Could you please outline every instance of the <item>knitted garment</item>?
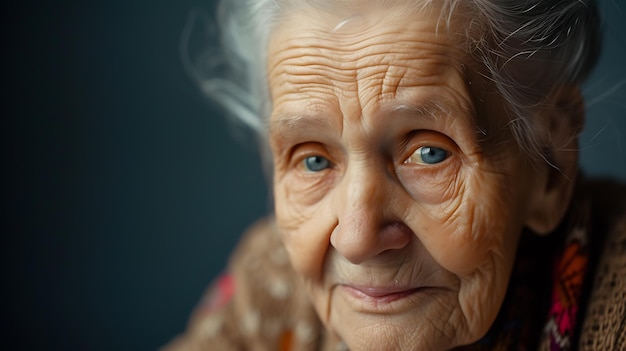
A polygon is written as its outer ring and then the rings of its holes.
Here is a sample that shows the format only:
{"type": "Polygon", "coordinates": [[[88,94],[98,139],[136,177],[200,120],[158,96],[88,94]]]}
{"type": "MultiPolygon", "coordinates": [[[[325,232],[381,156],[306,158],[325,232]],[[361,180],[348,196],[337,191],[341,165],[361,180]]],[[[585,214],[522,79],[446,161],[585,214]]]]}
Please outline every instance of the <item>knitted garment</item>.
{"type": "MultiPolygon", "coordinates": [[[[606,235],[596,233],[590,219],[595,209],[583,202],[573,205],[566,220],[556,232],[545,238],[525,234],[521,240],[507,295],[496,320],[486,336],[474,344],[458,350],[539,350],[544,351],[567,350],[626,350],[626,216],[622,216],[613,224],[599,228],[608,231],[606,235]],[[595,254],[601,259],[594,265],[590,241],[605,236],[595,254]]],[[[291,270],[286,252],[281,242],[273,221],[267,220],[257,225],[245,236],[231,259],[229,271],[210,288],[193,315],[186,333],[175,339],[165,350],[271,350],[288,351],[347,350],[344,344],[325,331],[318,319],[296,274],[291,270]]]]}

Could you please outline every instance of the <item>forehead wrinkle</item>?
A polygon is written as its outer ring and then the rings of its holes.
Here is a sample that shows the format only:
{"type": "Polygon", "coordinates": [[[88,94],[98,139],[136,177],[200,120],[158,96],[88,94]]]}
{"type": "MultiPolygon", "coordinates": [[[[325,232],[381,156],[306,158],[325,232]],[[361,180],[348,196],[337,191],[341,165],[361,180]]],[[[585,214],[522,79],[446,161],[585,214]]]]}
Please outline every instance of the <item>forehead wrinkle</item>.
{"type": "Polygon", "coordinates": [[[270,53],[268,63],[268,72],[272,72],[287,63],[294,62],[306,63],[308,58],[312,58],[314,62],[318,62],[326,66],[334,65],[344,68],[356,68],[363,64],[363,60],[375,56],[383,56],[389,53],[389,46],[393,45],[396,50],[395,55],[402,59],[411,59],[417,56],[431,56],[445,59],[463,53],[452,45],[438,42],[440,34],[429,33],[425,32],[401,30],[381,33],[377,28],[371,28],[372,33],[367,35],[360,33],[354,38],[341,38],[341,36],[324,31],[307,31],[303,33],[292,30],[288,38],[275,37],[270,43],[270,53]]]}
{"type": "Polygon", "coordinates": [[[270,53],[268,63],[268,74],[286,80],[291,79],[305,83],[316,79],[325,83],[349,83],[356,79],[359,70],[370,68],[378,62],[401,67],[411,66],[417,71],[409,76],[437,75],[436,70],[428,69],[450,60],[451,44],[439,42],[440,36],[445,34],[430,33],[428,23],[418,24],[408,31],[403,27],[399,27],[394,24],[378,23],[374,26],[366,27],[364,31],[353,31],[349,33],[334,33],[322,23],[313,23],[314,28],[304,19],[299,22],[289,21],[284,24],[291,30],[276,30],[270,41],[270,53]],[[420,58],[424,60],[416,66],[413,61],[420,58]],[[393,45],[394,53],[389,53],[390,45],[393,45]]]}
{"type": "MultiPolygon", "coordinates": [[[[270,38],[269,47],[270,51],[275,51],[269,57],[271,61],[282,61],[282,54],[291,55],[290,49],[301,50],[330,51],[339,56],[347,56],[344,62],[356,62],[359,58],[352,55],[362,53],[366,53],[381,42],[390,43],[403,42],[407,43],[418,42],[421,47],[410,47],[405,51],[418,51],[426,49],[426,46],[431,46],[432,51],[436,51],[436,47],[441,47],[441,36],[447,36],[447,32],[438,32],[432,29],[438,25],[431,21],[412,21],[410,30],[393,20],[399,15],[388,12],[386,16],[373,16],[365,14],[352,15],[337,24],[336,20],[326,15],[316,19],[315,13],[291,16],[275,28],[270,38]],[[351,30],[347,30],[344,26],[345,23],[350,23],[351,30]],[[377,20],[372,22],[366,19],[373,19],[377,20]],[[337,27],[343,27],[338,32],[337,27]]],[[[268,69],[276,65],[268,62],[268,69]]],[[[334,57],[335,61],[342,57],[334,57]]],[[[405,18],[408,14],[401,14],[405,18]]]]}
{"type": "MultiPolygon", "coordinates": [[[[448,35],[447,30],[440,30],[438,21],[429,19],[431,14],[426,7],[398,6],[367,6],[348,9],[348,13],[321,11],[314,7],[307,11],[296,11],[285,17],[272,33],[268,47],[270,53],[267,63],[267,72],[272,74],[290,60],[302,69],[307,64],[306,57],[318,57],[310,64],[346,72],[367,64],[367,59],[377,55],[385,55],[389,53],[389,44],[393,44],[396,52],[395,64],[402,65],[403,56],[413,60],[415,55],[429,56],[437,56],[439,61],[464,53],[448,35]],[[407,28],[404,19],[411,18],[414,13],[424,20],[412,20],[407,28]],[[380,17],[381,10],[386,14],[380,17]]],[[[347,74],[346,77],[354,77],[354,74],[347,74]]]]}
{"type": "Polygon", "coordinates": [[[412,28],[411,32],[405,29],[387,26],[366,29],[366,31],[353,34],[343,34],[331,33],[327,30],[317,28],[298,31],[300,24],[293,30],[275,32],[270,43],[270,53],[268,63],[268,72],[270,76],[294,83],[322,82],[330,86],[334,83],[349,84],[362,77],[372,74],[367,72],[363,75],[360,71],[381,68],[376,66],[384,65],[410,69],[414,72],[405,76],[413,79],[398,81],[407,85],[416,84],[416,80],[439,75],[440,68],[462,53],[451,44],[439,40],[441,35],[412,28]],[[415,64],[415,60],[420,60],[419,64],[415,64]],[[389,52],[392,45],[394,52],[389,52]]]}
{"type": "Polygon", "coordinates": [[[452,58],[445,53],[450,49],[443,45],[431,45],[413,41],[401,46],[401,50],[390,53],[388,44],[376,42],[360,51],[347,50],[335,47],[308,46],[302,42],[297,41],[297,45],[285,50],[278,51],[272,67],[269,73],[278,84],[272,86],[272,96],[280,96],[284,93],[327,92],[329,88],[336,93],[340,92],[349,96],[362,92],[369,96],[379,94],[395,93],[398,88],[432,84],[441,78],[441,74],[451,63],[452,58]],[[370,91],[369,87],[374,87],[374,91],[370,91]]]}

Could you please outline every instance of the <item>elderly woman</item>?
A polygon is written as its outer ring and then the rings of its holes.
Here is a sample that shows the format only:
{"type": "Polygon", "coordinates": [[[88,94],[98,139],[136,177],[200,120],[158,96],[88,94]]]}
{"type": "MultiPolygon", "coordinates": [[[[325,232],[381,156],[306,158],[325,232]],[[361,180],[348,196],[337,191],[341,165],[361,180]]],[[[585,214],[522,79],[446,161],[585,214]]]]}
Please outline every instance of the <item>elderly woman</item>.
{"type": "MultiPolygon", "coordinates": [[[[255,226],[244,238],[231,260],[229,273],[217,282],[193,317],[188,331],[167,347],[172,350],[202,349],[219,350],[445,350],[459,347],[470,350],[509,350],[626,349],[626,222],[619,204],[609,204],[596,187],[578,178],[577,138],[584,124],[584,103],[578,87],[593,67],[599,51],[598,11],[593,0],[335,0],[225,1],[222,15],[231,66],[240,68],[236,84],[218,78],[205,84],[207,91],[258,130],[272,154],[275,216],[255,226]]],[[[625,198],[622,188],[608,188],[615,199],[625,198]]]]}

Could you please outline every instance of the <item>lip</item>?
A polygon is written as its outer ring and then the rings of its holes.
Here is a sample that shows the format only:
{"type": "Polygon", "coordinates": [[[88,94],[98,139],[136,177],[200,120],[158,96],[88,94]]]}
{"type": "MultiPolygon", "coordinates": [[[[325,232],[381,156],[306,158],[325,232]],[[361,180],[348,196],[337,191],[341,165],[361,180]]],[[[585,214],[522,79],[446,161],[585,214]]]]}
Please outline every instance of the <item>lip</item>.
{"type": "Polygon", "coordinates": [[[341,288],[349,295],[359,300],[369,303],[381,304],[390,303],[394,301],[399,300],[416,293],[421,289],[417,287],[375,287],[363,286],[341,285],[341,288]]]}

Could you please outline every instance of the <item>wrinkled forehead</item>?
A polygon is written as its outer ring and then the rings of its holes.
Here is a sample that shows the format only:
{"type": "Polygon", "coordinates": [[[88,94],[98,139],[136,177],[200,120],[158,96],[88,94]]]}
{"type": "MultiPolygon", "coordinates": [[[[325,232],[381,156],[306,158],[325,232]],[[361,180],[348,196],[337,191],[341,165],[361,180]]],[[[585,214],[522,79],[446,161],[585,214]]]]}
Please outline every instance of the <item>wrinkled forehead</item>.
{"type": "Polygon", "coordinates": [[[337,65],[358,65],[360,59],[368,56],[379,54],[381,60],[385,59],[384,52],[375,52],[382,47],[410,56],[418,51],[430,53],[432,58],[443,61],[454,59],[460,62],[467,60],[456,33],[456,27],[450,22],[442,26],[441,11],[432,6],[418,9],[401,6],[386,8],[371,5],[358,7],[332,13],[309,7],[287,10],[271,32],[268,47],[267,71],[269,74],[276,66],[294,63],[305,66],[307,57],[325,56],[337,65]],[[302,62],[293,62],[295,58],[300,58],[302,62]]]}
{"type": "Polygon", "coordinates": [[[435,66],[441,65],[462,64],[466,56],[450,38],[446,32],[438,30],[437,19],[425,16],[418,19],[392,11],[385,11],[385,14],[363,13],[343,19],[336,16],[318,13],[305,16],[294,14],[281,25],[275,29],[270,39],[268,51],[268,72],[270,76],[278,68],[291,65],[292,67],[331,66],[344,70],[359,68],[366,59],[369,65],[372,60],[389,65],[418,66],[431,74],[441,73],[435,66]],[[428,59],[412,65],[410,61],[427,57],[428,59]]]}
{"type": "Polygon", "coordinates": [[[441,73],[433,66],[440,65],[454,65],[461,69],[477,66],[468,53],[467,46],[469,32],[462,24],[467,22],[458,16],[453,18],[444,16],[448,12],[437,5],[425,0],[419,1],[380,1],[374,2],[344,1],[330,8],[324,8],[305,5],[284,10],[271,31],[268,43],[266,71],[271,81],[275,69],[290,65],[294,68],[315,65],[322,66],[326,65],[344,69],[357,68],[363,60],[378,60],[382,63],[391,65],[410,66],[409,61],[420,55],[424,57],[428,56],[428,60],[423,60],[418,64],[429,74],[441,73]],[[388,8],[380,5],[389,3],[388,8]],[[319,61],[323,57],[326,61],[319,61]]]}
{"type": "MultiPolygon", "coordinates": [[[[356,81],[358,87],[380,81],[373,76],[381,77],[383,91],[377,91],[377,95],[384,95],[386,89],[395,93],[409,87],[435,85],[450,76],[448,80],[465,80],[467,63],[471,62],[456,34],[458,25],[441,20],[441,10],[433,6],[422,8],[364,6],[334,13],[311,8],[292,10],[286,13],[271,35],[268,50],[267,70],[273,102],[278,102],[274,98],[293,93],[294,88],[305,89],[313,88],[302,83],[328,79],[328,84],[344,91],[354,91],[356,81]]],[[[457,81],[456,85],[465,85],[467,82],[457,81]]]]}

